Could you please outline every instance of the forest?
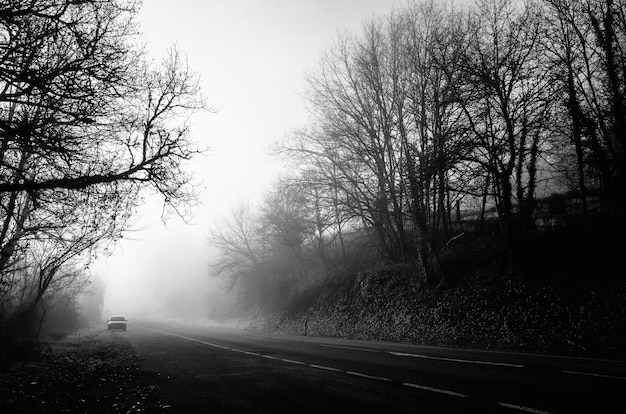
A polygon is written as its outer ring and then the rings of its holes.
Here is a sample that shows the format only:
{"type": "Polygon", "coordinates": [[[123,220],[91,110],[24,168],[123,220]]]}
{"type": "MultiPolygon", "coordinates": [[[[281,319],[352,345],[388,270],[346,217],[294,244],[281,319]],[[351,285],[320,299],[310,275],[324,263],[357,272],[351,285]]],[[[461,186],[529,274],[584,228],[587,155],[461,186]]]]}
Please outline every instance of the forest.
{"type": "MultiPolygon", "coordinates": [[[[442,292],[479,267],[505,258],[491,276],[509,281],[559,278],[566,283],[615,278],[624,226],[624,142],[626,135],[626,5],[623,1],[485,0],[467,6],[431,1],[414,1],[388,15],[364,23],[360,31],[341,33],[307,76],[306,98],[311,117],[310,124],[288,134],[273,151],[289,167],[260,204],[240,204],[211,232],[211,242],[222,254],[211,266],[212,274],[227,276],[242,314],[267,314],[282,309],[281,317],[264,327],[283,326],[298,321],[291,331],[302,332],[311,314],[332,307],[353,307],[369,278],[375,281],[385,273],[397,291],[442,292]],[[346,298],[335,297],[343,284],[346,298]]],[[[369,308],[343,326],[360,324],[369,308]]],[[[381,285],[371,300],[386,302],[381,285]]],[[[457,292],[459,302],[474,294],[469,290],[457,292]]],[[[542,303],[522,312],[542,313],[542,303]]],[[[350,336],[345,333],[320,328],[324,334],[350,336]]],[[[376,339],[397,338],[390,330],[376,339]]]]}

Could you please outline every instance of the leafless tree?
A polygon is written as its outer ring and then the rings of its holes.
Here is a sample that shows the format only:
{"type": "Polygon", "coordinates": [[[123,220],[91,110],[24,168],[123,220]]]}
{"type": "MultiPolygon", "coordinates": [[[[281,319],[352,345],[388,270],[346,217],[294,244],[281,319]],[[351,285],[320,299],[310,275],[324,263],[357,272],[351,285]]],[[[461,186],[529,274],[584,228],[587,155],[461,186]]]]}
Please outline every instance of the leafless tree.
{"type": "Polygon", "coordinates": [[[35,305],[64,264],[109,241],[114,241],[120,237],[141,197],[142,188],[151,188],[163,196],[165,205],[184,215],[184,206],[193,200],[194,192],[190,174],[185,171],[184,163],[199,151],[191,139],[187,121],[191,113],[205,107],[199,93],[199,80],[175,49],[158,65],[148,62],[138,43],[134,21],[139,3],[125,0],[103,2],[98,0],[66,1],[38,0],[16,1],[0,5],[0,269],[0,284],[7,284],[8,272],[13,272],[24,261],[20,254],[44,251],[55,252],[56,256],[41,262],[39,286],[43,289],[35,297],[35,305]]]}
{"type": "Polygon", "coordinates": [[[548,18],[545,25],[550,28],[549,49],[553,57],[553,71],[560,74],[562,89],[567,95],[565,110],[570,131],[566,133],[575,147],[578,170],[578,185],[584,204],[586,191],[586,169],[598,171],[601,178],[600,187],[604,211],[623,217],[624,211],[623,187],[624,183],[624,136],[626,132],[626,52],[623,47],[626,42],[626,5],[623,1],[603,0],[591,0],[572,3],[558,0],[545,0],[541,3],[546,7],[548,18]]]}
{"type": "Polygon", "coordinates": [[[402,26],[401,53],[404,68],[399,89],[402,99],[397,99],[398,129],[402,142],[402,153],[406,166],[404,179],[407,183],[411,200],[410,207],[416,233],[415,238],[421,246],[420,252],[431,280],[441,279],[441,271],[438,266],[437,247],[439,238],[449,239],[451,231],[450,214],[453,188],[451,183],[455,166],[467,147],[464,139],[461,107],[458,103],[454,85],[461,84],[460,62],[468,43],[460,11],[456,11],[448,4],[427,1],[408,5],[397,18],[402,26]]]}
{"type": "Polygon", "coordinates": [[[322,60],[319,72],[309,77],[311,104],[320,121],[319,128],[307,137],[310,151],[316,151],[332,164],[335,172],[340,174],[343,191],[351,195],[351,208],[376,234],[381,252],[394,261],[410,253],[406,236],[404,208],[407,200],[400,186],[402,166],[399,153],[400,141],[397,137],[395,119],[395,101],[398,97],[397,92],[400,66],[397,58],[394,54],[397,29],[376,21],[365,26],[362,39],[347,35],[340,38],[336,45],[322,60]]]}
{"type": "Polygon", "coordinates": [[[219,259],[212,264],[212,274],[217,275],[227,273],[235,278],[252,276],[256,273],[259,278],[264,271],[269,251],[269,242],[260,229],[260,221],[249,204],[242,203],[231,209],[229,216],[220,219],[210,231],[209,244],[219,251],[219,259]]]}
{"type": "Polygon", "coordinates": [[[305,199],[301,187],[279,182],[264,198],[260,211],[263,230],[272,240],[276,247],[280,246],[285,247],[288,251],[291,264],[291,274],[299,279],[309,280],[304,263],[303,249],[309,225],[305,207],[305,199]]]}
{"type": "Polygon", "coordinates": [[[480,1],[477,6],[471,41],[462,62],[462,69],[466,77],[464,89],[456,88],[468,123],[472,131],[473,152],[470,160],[488,172],[493,181],[500,218],[511,243],[511,248],[515,250],[520,232],[527,228],[534,205],[537,161],[547,133],[546,125],[552,99],[550,95],[549,79],[541,62],[541,52],[539,39],[541,20],[536,8],[512,1],[480,1]]]}

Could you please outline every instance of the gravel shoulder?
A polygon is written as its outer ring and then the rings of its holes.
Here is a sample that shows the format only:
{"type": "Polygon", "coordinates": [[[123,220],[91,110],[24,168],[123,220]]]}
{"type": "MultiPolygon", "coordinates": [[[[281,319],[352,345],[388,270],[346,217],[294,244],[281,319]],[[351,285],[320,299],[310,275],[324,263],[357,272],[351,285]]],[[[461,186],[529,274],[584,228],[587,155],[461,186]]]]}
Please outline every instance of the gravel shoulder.
{"type": "Polygon", "coordinates": [[[164,402],[156,374],[141,370],[142,363],[121,333],[100,329],[86,329],[60,339],[49,339],[37,345],[26,343],[13,345],[23,353],[5,358],[5,364],[0,370],[0,413],[34,412],[43,413],[120,413],[168,413],[171,407],[164,402]],[[30,352],[23,352],[30,347],[30,352]]]}

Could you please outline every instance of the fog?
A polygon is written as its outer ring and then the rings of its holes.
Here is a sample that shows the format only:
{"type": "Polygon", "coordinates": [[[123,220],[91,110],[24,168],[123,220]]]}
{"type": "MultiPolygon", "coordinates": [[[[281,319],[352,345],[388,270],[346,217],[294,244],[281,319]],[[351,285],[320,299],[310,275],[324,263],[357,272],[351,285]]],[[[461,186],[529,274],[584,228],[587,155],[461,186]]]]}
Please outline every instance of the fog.
{"type": "Polygon", "coordinates": [[[106,287],[103,310],[105,314],[123,314],[136,317],[184,317],[185,312],[196,312],[205,294],[214,287],[216,281],[207,277],[207,246],[198,233],[188,231],[178,222],[174,222],[169,228],[159,224],[156,216],[157,223],[152,222],[150,227],[128,234],[129,239],[119,243],[110,257],[103,257],[91,269],[92,273],[103,279],[106,287]]]}
{"type": "Polygon", "coordinates": [[[268,155],[268,148],[291,130],[306,125],[307,114],[302,97],[305,71],[315,69],[321,54],[343,30],[356,30],[364,21],[376,15],[389,14],[393,8],[402,5],[400,0],[292,0],[178,1],[175,8],[166,0],[146,0],[140,12],[140,30],[145,38],[148,51],[158,59],[173,43],[187,57],[190,67],[200,74],[207,105],[217,111],[197,114],[190,120],[193,134],[200,147],[211,147],[211,152],[190,164],[201,189],[198,205],[193,208],[193,218],[188,224],[175,215],[164,224],[161,219],[161,200],[148,195],[138,211],[137,230],[131,232],[106,256],[100,256],[91,266],[91,273],[104,281],[106,288],[103,316],[121,313],[131,317],[208,321],[228,311],[229,301],[221,287],[222,282],[209,276],[208,265],[211,258],[211,248],[207,242],[210,226],[240,201],[254,201],[260,197],[282,167],[268,155]]]}

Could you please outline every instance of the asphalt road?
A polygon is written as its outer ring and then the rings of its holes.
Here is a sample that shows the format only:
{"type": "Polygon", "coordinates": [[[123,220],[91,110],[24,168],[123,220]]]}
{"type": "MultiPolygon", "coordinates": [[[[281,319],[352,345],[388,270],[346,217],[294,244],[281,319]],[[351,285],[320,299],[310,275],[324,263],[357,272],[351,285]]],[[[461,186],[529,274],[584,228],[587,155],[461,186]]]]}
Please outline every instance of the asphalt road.
{"type": "Polygon", "coordinates": [[[242,330],[194,326],[182,324],[131,321],[126,332],[114,333],[125,338],[145,362],[144,369],[154,373],[172,406],[173,412],[190,413],[394,413],[601,413],[624,412],[623,394],[626,390],[626,366],[624,362],[418,346],[386,343],[297,336],[264,334],[242,330]]]}

